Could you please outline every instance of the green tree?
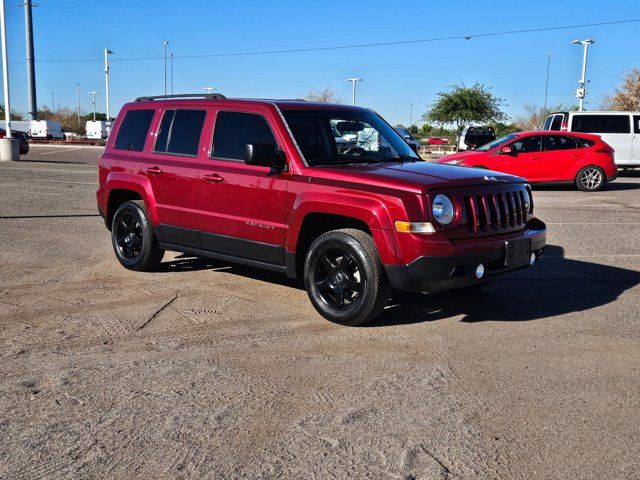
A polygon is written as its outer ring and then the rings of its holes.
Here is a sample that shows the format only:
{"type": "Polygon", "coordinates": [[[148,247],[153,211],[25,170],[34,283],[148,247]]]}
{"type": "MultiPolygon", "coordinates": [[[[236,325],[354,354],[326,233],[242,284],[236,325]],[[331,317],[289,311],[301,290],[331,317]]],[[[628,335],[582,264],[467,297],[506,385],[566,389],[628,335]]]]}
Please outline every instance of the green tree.
{"type": "Polygon", "coordinates": [[[504,104],[504,99],[494,96],[490,89],[476,82],[471,88],[461,83],[450,86],[448,91],[444,91],[437,94],[438,98],[423,116],[424,121],[432,121],[441,126],[446,125],[451,125],[455,127],[457,146],[462,131],[464,127],[474,123],[485,124],[491,122],[497,122],[506,119],[506,115],[502,112],[501,108],[504,104]]]}
{"type": "Polygon", "coordinates": [[[488,125],[493,128],[497,139],[507,135],[521,130],[516,123],[508,123],[508,124],[501,122],[495,122],[488,125]]]}
{"type": "MultiPolygon", "coordinates": [[[[11,111],[11,115],[10,116],[11,120],[15,120],[19,121],[24,119],[23,115],[16,111],[12,109],[11,111]]],[[[4,104],[0,104],[0,120],[4,120],[5,113],[5,109],[4,104]]]]}

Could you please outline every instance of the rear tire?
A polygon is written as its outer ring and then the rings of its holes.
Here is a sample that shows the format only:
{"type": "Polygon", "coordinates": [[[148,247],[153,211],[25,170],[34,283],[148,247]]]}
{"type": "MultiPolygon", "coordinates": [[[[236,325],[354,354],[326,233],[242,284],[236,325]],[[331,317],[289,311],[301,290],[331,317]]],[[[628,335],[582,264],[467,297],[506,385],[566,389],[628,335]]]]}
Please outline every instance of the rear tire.
{"type": "Polygon", "coordinates": [[[328,232],[318,237],[309,248],[304,265],[304,276],[305,286],[311,303],[322,316],[332,322],[351,326],[362,325],[372,320],[382,312],[388,301],[391,293],[391,287],[379,257],[372,236],[365,232],[355,229],[341,229],[328,232]]]}
{"type": "Polygon", "coordinates": [[[111,228],[113,249],[118,260],[125,268],[138,271],[147,271],[155,269],[160,263],[164,255],[164,250],[160,248],[147,214],[143,200],[134,200],[125,202],[119,206],[114,215],[111,228]]]}
{"type": "Polygon", "coordinates": [[[592,192],[600,190],[604,186],[606,179],[604,171],[600,167],[594,166],[588,166],[581,169],[576,176],[575,180],[575,184],[578,189],[582,191],[588,191],[592,192]]]}

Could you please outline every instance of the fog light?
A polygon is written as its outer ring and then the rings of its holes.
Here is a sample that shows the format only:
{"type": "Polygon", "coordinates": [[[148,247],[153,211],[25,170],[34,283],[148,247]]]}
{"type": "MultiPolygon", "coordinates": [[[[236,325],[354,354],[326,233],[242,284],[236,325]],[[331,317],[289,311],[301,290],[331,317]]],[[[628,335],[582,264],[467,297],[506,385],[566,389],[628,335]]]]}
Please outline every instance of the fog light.
{"type": "Polygon", "coordinates": [[[484,276],[485,272],[485,267],[483,264],[479,264],[476,269],[475,274],[478,279],[480,279],[484,276]]]}
{"type": "Polygon", "coordinates": [[[530,257],[529,264],[531,266],[535,263],[536,259],[536,256],[535,252],[532,252],[530,257]]]}

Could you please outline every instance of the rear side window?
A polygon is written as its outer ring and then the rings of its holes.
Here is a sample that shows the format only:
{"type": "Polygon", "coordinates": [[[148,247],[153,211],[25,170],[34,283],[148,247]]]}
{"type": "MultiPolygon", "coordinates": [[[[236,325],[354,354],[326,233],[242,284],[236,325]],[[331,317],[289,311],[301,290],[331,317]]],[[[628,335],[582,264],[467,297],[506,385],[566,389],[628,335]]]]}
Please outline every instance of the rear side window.
{"type": "Polygon", "coordinates": [[[571,131],[589,133],[630,133],[630,119],[628,115],[573,115],[571,131]]]}
{"type": "Polygon", "coordinates": [[[206,114],[206,110],[167,110],[164,114],[159,130],[155,148],[155,152],[181,155],[196,156],[198,151],[202,128],[206,114]]]}
{"type": "Polygon", "coordinates": [[[154,115],[154,110],[150,109],[146,110],[131,110],[126,113],[124,118],[120,125],[114,146],[117,149],[123,150],[142,151],[143,149],[150,125],[154,115]]]}
{"type": "Polygon", "coordinates": [[[549,130],[551,129],[551,125],[553,120],[553,116],[551,115],[547,117],[544,123],[542,130],[549,130]]]}
{"type": "Polygon", "coordinates": [[[561,115],[555,115],[552,120],[550,129],[549,130],[557,131],[561,130],[563,118],[565,116],[561,115]]]}
{"type": "Polygon", "coordinates": [[[220,111],[217,115],[215,125],[215,130],[213,140],[213,151],[212,156],[216,158],[220,158],[243,161],[245,157],[245,146],[248,144],[270,144],[277,148],[278,146],[273,134],[266,120],[262,115],[236,112],[220,111]]]}
{"type": "Polygon", "coordinates": [[[634,115],[633,119],[634,123],[634,133],[640,133],[640,115],[634,115]]]}
{"type": "Polygon", "coordinates": [[[579,147],[579,146],[575,138],[563,135],[546,135],[545,151],[549,151],[564,150],[575,149],[579,147]]]}

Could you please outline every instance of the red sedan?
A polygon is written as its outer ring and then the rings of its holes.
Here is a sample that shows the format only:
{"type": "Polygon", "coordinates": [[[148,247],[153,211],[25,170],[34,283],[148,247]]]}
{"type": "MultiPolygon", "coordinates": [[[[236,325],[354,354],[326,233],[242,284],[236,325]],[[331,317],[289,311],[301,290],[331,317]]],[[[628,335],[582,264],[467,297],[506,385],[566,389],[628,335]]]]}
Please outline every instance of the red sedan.
{"type": "Polygon", "coordinates": [[[606,182],[614,180],[617,176],[617,168],[614,162],[614,150],[597,135],[568,132],[542,131],[531,131],[511,134],[496,140],[476,149],[445,156],[438,163],[490,169],[523,177],[534,183],[574,183],[578,189],[586,191],[598,191],[606,182]]]}

